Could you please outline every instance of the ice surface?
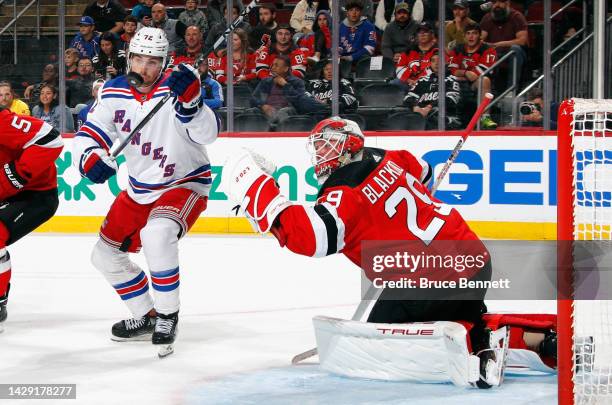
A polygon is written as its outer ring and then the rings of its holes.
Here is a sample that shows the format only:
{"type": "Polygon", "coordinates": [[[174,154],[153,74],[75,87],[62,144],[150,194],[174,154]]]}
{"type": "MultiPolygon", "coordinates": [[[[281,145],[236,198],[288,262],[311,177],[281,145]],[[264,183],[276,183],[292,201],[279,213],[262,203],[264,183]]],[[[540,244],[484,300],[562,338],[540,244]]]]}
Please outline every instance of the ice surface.
{"type": "MultiPolygon", "coordinates": [[[[333,376],[319,370],[315,363],[290,367],[291,356],[315,346],[311,319],[315,314],[350,318],[359,299],[359,272],[341,255],[315,260],[298,256],[277,247],[276,240],[261,237],[189,236],[181,242],[181,308],[178,337],[174,354],[165,359],[157,359],[157,349],[144,342],[117,343],[109,340],[111,324],[128,316],[127,310],[114,291],[90,264],[89,255],[97,237],[33,234],[10,247],[13,269],[13,285],[9,302],[9,318],[0,337],[0,383],[77,383],[77,400],[57,403],[102,404],[335,404],[385,403],[435,404],[473,404],[486,399],[501,404],[556,404],[556,384],[554,376],[536,377],[508,377],[503,387],[489,391],[467,390],[448,385],[407,384],[351,379],[333,376]]],[[[541,309],[554,310],[554,303],[491,302],[490,309],[537,311],[541,309]]],[[[143,255],[137,255],[134,260],[146,268],[143,255]]],[[[37,404],[51,401],[19,401],[37,404]]]]}

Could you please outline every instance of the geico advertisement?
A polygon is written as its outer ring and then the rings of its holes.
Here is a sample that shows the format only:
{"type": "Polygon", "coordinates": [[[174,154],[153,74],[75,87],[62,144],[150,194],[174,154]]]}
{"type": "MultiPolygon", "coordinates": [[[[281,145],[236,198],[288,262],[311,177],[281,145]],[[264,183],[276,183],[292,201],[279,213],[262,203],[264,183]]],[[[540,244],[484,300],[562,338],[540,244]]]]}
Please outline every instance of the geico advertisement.
{"type": "MultiPolygon", "coordinates": [[[[464,145],[456,161],[435,196],[458,208],[466,219],[484,221],[556,222],[556,136],[471,136],[464,145]]],[[[276,177],[285,195],[292,200],[302,202],[313,202],[317,196],[318,186],[306,147],[306,136],[300,137],[256,138],[220,138],[208,148],[212,166],[213,182],[207,210],[203,215],[213,217],[226,217],[231,215],[232,206],[220,186],[224,161],[240,147],[248,147],[262,154],[277,165],[276,177]]],[[[82,178],[73,164],[72,139],[65,139],[66,147],[57,162],[59,191],[61,202],[57,215],[69,215],[100,216],[106,213],[115,195],[127,186],[127,169],[123,158],[119,158],[119,173],[105,184],[98,185],[82,178]]],[[[367,138],[366,145],[388,149],[407,149],[436,167],[436,173],[441,169],[459,138],[452,136],[381,136],[367,138]]]]}

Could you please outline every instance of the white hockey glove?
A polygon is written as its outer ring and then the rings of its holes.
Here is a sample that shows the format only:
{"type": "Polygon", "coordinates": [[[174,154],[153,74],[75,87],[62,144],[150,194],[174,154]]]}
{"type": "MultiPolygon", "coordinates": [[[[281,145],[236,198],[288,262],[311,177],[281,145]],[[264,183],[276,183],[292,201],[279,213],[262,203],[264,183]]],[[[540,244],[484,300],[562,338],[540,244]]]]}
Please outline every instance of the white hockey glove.
{"type": "Polygon", "coordinates": [[[201,96],[201,83],[197,69],[190,65],[181,63],[174,68],[170,76],[166,81],[166,85],[177,95],[177,101],[175,105],[176,116],[181,122],[186,123],[190,121],[197,113],[204,103],[201,96]]]}
{"type": "Polygon", "coordinates": [[[282,195],[279,188],[271,174],[275,171],[275,166],[261,155],[246,149],[241,149],[239,153],[235,154],[226,161],[222,180],[222,187],[228,196],[230,200],[241,206],[254,229],[260,233],[268,232],[277,216],[286,208],[292,204],[286,197],[282,195]]]}

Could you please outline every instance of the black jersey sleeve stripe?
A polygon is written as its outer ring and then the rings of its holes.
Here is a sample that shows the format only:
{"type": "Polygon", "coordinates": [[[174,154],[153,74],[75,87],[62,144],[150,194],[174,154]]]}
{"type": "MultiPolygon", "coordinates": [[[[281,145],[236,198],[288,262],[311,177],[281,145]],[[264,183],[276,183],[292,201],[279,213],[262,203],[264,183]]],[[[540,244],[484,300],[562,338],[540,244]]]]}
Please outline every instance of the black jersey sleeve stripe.
{"type": "Polygon", "coordinates": [[[326,228],[327,238],[327,255],[333,254],[337,252],[337,246],[338,230],[336,222],[333,216],[326,207],[320,204],[314,206],[315,213],[316,212],[323,222],[326,228]]]}
{"type": "Polygon", "coordinates": [[[41,146],[50,143],[56,139],[60,136],[60,134],[57,130],[53,128],[47,134],[36,141],[35,144],[41,146]]]}
{"type": "Polygon", "coordinates": [[[431,179],[433,175],[433,173],[432,166],[429,164],[427,164],[427,171],[421,182],[422,184],[427,185],[428,183],[431,179]]]}

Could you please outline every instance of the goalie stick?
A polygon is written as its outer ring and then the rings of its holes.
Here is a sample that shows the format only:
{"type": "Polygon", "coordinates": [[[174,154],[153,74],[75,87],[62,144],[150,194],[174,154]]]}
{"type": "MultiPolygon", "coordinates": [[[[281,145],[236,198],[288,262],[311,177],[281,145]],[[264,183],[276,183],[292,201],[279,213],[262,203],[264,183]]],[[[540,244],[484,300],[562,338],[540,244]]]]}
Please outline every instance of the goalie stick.
{"type": "MultiPolygon", "coordinates": [[[[478,121],[491,101],[494,96],[490,93],[486,93],[485,98],[480,104],[467,126],[460,134],[461,138],[455,147],[434,183],[431,190],[431,194],[434,195],[445,176],[458,155],[461,148],[475,127],[478,121]]],[[[375,289],[371,284],[363,298],[359,304],[351,320],[356,321],[360,321],[369,305],[371,301],[376,301],[382,292],[382,289],[375,289]]],[[[314,356],[317,355],[317,347],[295,355],[292,359],[292,364],[294,365],[314,356]]]]}

